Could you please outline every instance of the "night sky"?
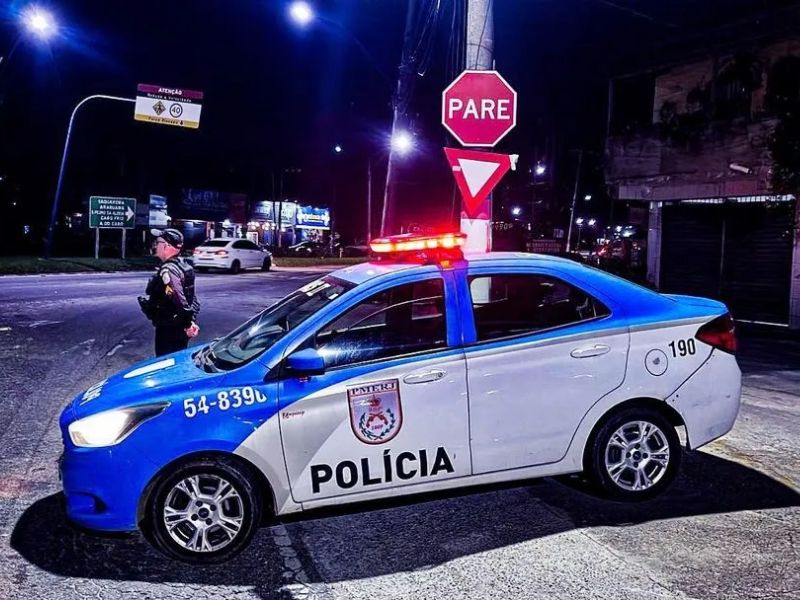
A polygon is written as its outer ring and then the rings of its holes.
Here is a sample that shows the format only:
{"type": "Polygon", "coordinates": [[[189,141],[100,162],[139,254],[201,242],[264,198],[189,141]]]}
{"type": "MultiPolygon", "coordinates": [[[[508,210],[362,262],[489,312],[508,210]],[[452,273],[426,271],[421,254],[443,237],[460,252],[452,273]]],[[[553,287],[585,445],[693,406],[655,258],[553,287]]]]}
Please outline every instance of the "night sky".
{"type": "MultiPolygon", "coordinates": [[[[15,1],[0,3],[0,56],[14,52],[0,67],[0,203],[6,223],[42,226],[50,208],[68,117],[78,99],[96,93],[134,97],[137,82],[200,90],[206,93],[199,131],[134,122],[132,104],[88,105],[77,120],[63,198],[64,209],[78,209],[89,194],[125,194],[145,199],[150,192],[175,196],[184,187],[248,193],[254,200],[270,198],[283,169],[303,169],[302,173],[284,175],[284,195],[312,204],[333,205],[346,237],[362,232],[367,160],[373,160],[377,211],[386,159],[386,137],[391,126],[391,100],[401,56],[406,0],[328,0],[313,3],[323,19],[300,31],[287,20],[285,1],[163,0],[149,3],[118,0],[64,0],[40,3],[56,14],[60,27],[58,38],[45,45],[20,36],[16,15],[28,2],[15,1]],[[338,142],[345,150],[340,156],[331,150],[338,142]]],[[[521,154],[522,167],[547,159],[554,177],[554,194],[568,202],[576,147],[598,152],[587,169],[585,188],[602,198],[601,153],[605,130],[607,77],[658,64],[774,25],[776,12],[799,3],[773,0],[671,0],[495,0],[495,66],[519,92],[518,126],[496,149],[521,154]]],[[[453,10],[463,11],[465,0],[438,0],[439,12],[429,10],[437,0],[419,0],[421,14],[436,14],[429,27],[433,33],[418,50],[423,59],[409,108],[418,147],[399,172],[399,220],[439,225],[451,218],[452,180],[440,147],[452,143],[439,123],[440,93],[462,66],[453,60],[453,46],[462,34],[453,10]]],[[[508,179],[505,195],[524,194],[524,172],[508,179]]]]}

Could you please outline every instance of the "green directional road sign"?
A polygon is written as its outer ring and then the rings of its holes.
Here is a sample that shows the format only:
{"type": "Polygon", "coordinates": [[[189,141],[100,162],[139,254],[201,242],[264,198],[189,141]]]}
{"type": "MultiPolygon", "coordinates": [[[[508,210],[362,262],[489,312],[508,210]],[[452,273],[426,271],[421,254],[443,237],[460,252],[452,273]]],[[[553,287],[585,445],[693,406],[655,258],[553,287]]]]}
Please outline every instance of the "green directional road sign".
{"type": "Polygon", "coordinates": [[[136,198],[91,196],[89,206],[89,228],[135,228],[136,206],[136,198]]]}

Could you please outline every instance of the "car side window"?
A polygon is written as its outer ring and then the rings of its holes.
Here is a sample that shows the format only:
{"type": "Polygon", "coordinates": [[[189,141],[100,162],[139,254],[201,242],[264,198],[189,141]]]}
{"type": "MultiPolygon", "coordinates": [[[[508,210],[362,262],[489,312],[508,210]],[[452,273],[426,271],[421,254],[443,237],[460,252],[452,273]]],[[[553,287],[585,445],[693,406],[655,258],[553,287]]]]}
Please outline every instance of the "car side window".
{"type": "Polygon", "coordinates": [[[248,242],[243,240],[242,240],[234,242],[232,247],[235,249],[249,249],[248,242]]]}
{"type": "Polygon", "coordinates": [[[554,277],[535,274],[496,274],[472,276],[468,279],[472,299],[473,311],[478,341],[498,339],[580,322],[609,315],[610,311],[605,305],[581,290],[554,277]]]}
{"type": "Polygon", "coordinates": [[[250,250],[260,250],[260,248],[255,244],[251,241],[248,240],[244,242],[244,248],[250,250]]]}
{"type": "Polygon", "coordinates": [[[447,339],[443,280],[437,278],[394,287],[369,297],[321,329],[314,338],[314,345],[325,360],[326,368],[330,368],[393,357],[445,347],[447,339]]]}

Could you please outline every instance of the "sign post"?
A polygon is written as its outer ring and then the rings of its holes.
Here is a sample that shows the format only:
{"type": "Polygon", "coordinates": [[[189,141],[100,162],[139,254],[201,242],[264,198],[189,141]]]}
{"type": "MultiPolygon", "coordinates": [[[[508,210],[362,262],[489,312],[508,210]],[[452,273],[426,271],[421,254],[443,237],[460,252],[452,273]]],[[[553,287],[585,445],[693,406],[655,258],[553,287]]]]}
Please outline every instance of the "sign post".
{"type": "MultiPolygon", "coordinates": [[[[442,124],[464,147],[494,147],[516,124],[517,93],[496,71],[483,71],[465,70],[442,93],[442,124]]],[[[467,233],[466,249],[486,250],[491,248],[491,201],[483,202],[504,172],[515,165],[516,157],[507,155],[493,155],[486,153],[481,157],[452,156],[459,150],[445,149],[454,172],[460,174],[456,176],[464,201],[462,205],[461,232],[467,233]],[[474,199],[478,196],[477,191],[492,181],[479,203],[485,210],[476,212],[474,199]],[[502,165],[506,166],[499,175],[497,169],[502,165]],[[480,180],[481,184],[475,190],[471,189],[480,180]],[[465,161],[467,172],[459,161],[465,161]]]]}
{"type": "Polygon", "coordinates": [[[134,120],[197,129],[199,126],[203,96],[204,92],[144,84],[138,84],[137,91],[134,120]]]}
{"type": "Polygon", "coordinates": [[[91,196],[89,204],[89,226],[95,229],[95,258],[99,258],[99,229],[122,229],[122,239],[121,256],[124,260],[126,253],[126,230],[135,227],[136,213],[136,198],[91,196]]]}

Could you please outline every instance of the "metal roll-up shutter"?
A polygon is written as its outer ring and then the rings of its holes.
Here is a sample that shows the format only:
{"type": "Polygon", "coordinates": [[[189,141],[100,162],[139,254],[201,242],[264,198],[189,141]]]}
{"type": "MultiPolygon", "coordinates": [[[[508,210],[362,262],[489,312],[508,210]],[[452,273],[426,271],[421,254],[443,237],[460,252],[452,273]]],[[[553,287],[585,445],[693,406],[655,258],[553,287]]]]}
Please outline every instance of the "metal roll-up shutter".
{"type": "Polygon", "coordinates": [[[720,269],[722,249],[722,226],[723,204],[694,204],[664,203],[662,211],[662,240],[660,274],[660,288],[662,292],[719,298],[720,294],[720,269]]]}
{"type": "Polygon", "coordinates": [[[788,323],[790,292],[795,202],[760,203],[731,203],[726,205],[725,224],[725,237],[721,295],[731,309],[735,318],[782,323],[788,323]]]}
{"type": "Polygon", "coordinates": [[[662,245],[660,271],[660,288],[662,292],[703,296],[723,300],[737,319],[784,323],[788,322],[795,202],[742,202],[730,201],[723,204],[665,204],[662,213],[662,245]]]}

